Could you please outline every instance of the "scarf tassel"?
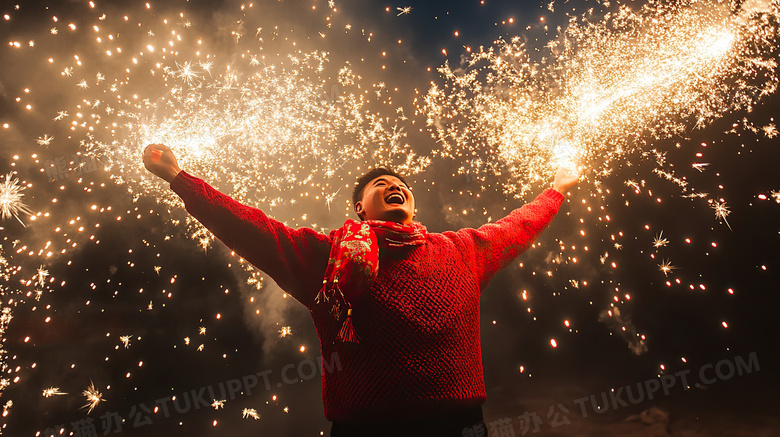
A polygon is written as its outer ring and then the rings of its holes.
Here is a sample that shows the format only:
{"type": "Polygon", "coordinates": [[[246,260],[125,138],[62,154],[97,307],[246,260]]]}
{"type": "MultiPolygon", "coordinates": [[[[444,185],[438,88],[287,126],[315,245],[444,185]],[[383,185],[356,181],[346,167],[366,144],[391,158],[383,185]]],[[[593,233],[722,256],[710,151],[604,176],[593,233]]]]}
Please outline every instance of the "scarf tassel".
{"type": "Polygon", "coordinates": [[[344,321],[337,337],[337,340],[344,342],[359,343],[359,338],[355,332],[352,321],[352,310],[350,307],[347,311],[347,316],[345,321],[344,321]]]}
{"type": "Polygon", "coordinates": [[[315,298],[315,303],[319,304],[320,303],[324,301],[327,302],[328,298],[326,294],[327,280],[323,280],[323,285],[321,289],[319,291],[315,298]]]}

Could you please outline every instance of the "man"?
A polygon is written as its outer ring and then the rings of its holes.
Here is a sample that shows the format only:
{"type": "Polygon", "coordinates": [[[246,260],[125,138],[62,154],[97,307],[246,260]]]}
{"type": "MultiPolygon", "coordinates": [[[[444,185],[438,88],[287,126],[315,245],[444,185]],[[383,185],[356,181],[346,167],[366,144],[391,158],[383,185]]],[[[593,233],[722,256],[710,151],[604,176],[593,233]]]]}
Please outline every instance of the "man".
{"type": "Polygon", "coordinates": [[[448,436],[487,435],[480,406],[486,399],[482,364],[479,325],[479,296],[493,275],[524,251],[552,220],[564,199],[563,193],[577,182],[577,178],[560,169],[551,189],[546,190],[531,203],[517,209],[498,222],[456,232],[428,233],[425,227],[414,220],[415,198],[401,176],[387,169],[374,169],[359,179],[353,194],[354,209],[361,221],[348,220],[344,226],[325,235],[308,228],[293,229],[213,189],[203,181],[180,170],[170,148],[153,143],[144,150],[143,161],[148,170],[169,182],[172,189],[183,199],[186,209],[228,247],[273,278],[282,289],[309,308],[318,334],[323,360],[336,355],[342,367],[338,372],[321,372],[325,417],[333,422],[330,436],[448,436]]]}

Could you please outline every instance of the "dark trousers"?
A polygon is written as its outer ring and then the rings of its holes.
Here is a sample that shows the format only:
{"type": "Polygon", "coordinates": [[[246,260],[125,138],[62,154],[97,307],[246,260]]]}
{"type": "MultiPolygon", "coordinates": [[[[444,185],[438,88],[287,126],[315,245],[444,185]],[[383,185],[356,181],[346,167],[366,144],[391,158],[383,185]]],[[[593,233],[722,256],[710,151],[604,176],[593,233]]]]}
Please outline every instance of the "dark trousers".
{"type": "Polygon", "coordinates": [[[486,437],[488,433],[484,420],[481,405],[458,413],[427,418],[408,420],[392,420],[372,422],[351,423],[341,422],[333,422],[330,433],[330,437],[471,437],[486,437]]]}

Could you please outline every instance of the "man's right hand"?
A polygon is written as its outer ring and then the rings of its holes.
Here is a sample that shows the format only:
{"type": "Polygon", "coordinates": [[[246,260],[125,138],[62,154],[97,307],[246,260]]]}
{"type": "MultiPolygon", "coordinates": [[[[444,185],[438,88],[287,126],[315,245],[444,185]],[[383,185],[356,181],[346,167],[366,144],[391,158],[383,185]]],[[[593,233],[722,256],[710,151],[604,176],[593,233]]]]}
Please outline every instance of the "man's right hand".
{"type": "Polygon", "coordinates": [[[162,144],[150,144],[145,148],[143,155],[143,162],[146,169],[152,173],[170,183],[176,176],[181,171],[177,164],[177,161],[170,148],[162,144]]]}

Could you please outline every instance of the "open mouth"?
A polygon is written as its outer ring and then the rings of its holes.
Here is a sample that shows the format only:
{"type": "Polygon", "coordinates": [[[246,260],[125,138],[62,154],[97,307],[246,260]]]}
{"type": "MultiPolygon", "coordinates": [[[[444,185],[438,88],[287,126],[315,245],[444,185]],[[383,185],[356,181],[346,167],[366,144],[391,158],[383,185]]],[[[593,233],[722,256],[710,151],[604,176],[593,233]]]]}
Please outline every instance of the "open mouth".
{"type": "Polygon", "coordinates": [[[385,198],[386,203],[399,205],[404,203],[405,202],[405,198],[399,193],[392,193],[385,198]]]}

